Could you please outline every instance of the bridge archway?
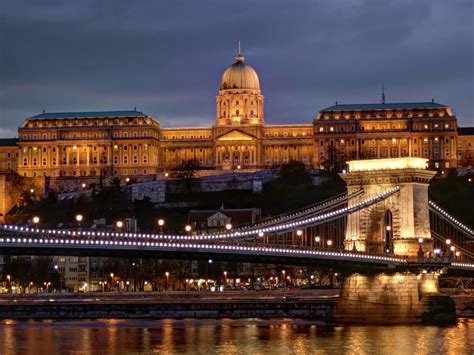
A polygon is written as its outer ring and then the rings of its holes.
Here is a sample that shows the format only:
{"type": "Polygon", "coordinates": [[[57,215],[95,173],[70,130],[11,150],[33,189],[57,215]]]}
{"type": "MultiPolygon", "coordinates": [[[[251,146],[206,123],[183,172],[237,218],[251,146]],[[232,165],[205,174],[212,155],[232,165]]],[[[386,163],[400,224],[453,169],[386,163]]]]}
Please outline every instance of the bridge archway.
{"type": "Polygon", "coordinates": [[[409,256],[417,256],[419,248],[418,238],[424,238],[423,250],[432,251],[432,244],[429,220],[428,189],[429,182],[436,173],[426,169],[428,159],[407,157],[408,158],[399,158],[364,160],[349,161],[349,172],[340,174],[341,178],[346,182],[349,195],[362,189],[363,193],[358,197],[360,201],[369,199],[392,188],[398,187],[399,192],[389,197],[384,201],[364,209],[360,216],[352,214],[348,216],[347,225],[351,227],[346,229],[345,248],[350,250],[356,238],[357,250],[362,251],[380,253],[390,253],[409,256]]]}

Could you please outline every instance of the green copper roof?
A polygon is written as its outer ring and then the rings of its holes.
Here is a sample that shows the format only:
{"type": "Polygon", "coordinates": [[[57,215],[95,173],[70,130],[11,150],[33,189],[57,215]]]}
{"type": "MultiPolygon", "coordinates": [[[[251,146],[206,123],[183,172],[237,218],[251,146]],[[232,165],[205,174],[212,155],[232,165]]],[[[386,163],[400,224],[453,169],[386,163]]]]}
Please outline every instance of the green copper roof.
{"type": "Polygon", "coordinates": [[[395,109],[419,109],[434,108],[447,107],[447,106],[434,102],[413,102],[409,103],[389,103],[381,104],[383,103],[373,104],[338,104],[328,107],[320,111],[327,111],[350,110],[372,110],[395,109]]]}
{"type": "Polygon", "coordinates": [[[0,147],[15,146],[17,145],[17,141],[19,141],[15,138],[0,138],[0,147]]]}
{"type": "Polygon", "coordinates": [[[131,111],[111,111],[89,112],[73,112],[51,113],[43,113],[35,116],[29,117],[34,119],[49,118],[88,118],[111,117],[125,117],[148,116],[141,112],[133,110],[131,111]]]}

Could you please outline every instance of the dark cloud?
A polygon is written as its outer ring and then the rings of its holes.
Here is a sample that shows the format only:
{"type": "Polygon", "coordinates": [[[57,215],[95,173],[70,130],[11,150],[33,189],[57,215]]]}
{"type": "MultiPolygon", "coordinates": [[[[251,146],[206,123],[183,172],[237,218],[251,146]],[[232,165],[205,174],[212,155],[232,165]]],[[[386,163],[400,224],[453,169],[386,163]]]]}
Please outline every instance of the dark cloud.
{"type": "Polygon", "coordinates": [[[56,0],[4,0],[0,14],[0,136],[12,135],[22,120],[45,109],[49,111],[104,110],[138,108],[158,118],[164,126],[204,125],[214,123],[214,106],[220,74],[233,61],[236,40],[241,39],[247,61],[257,69],[266,100],[266,119],[268,123],[309,122],[320,109],[338,102],[378,102],[383,80],[389,101],[407,101],[434,100],[452,106],[462,125],[474,125],[474,84],[473,1],[394,0],[390,1],[302,1],[224,1],[220,0],[174,1],[87,0],[73,2],[56,0]]]}

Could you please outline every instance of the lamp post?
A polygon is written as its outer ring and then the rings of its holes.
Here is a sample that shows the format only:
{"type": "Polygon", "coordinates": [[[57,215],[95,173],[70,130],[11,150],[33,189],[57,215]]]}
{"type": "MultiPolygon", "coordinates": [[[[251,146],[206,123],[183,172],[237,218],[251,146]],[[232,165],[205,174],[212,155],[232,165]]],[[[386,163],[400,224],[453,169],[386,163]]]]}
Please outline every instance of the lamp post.
{"type": "Polygon", "coordinates": [[[423,251],[422,246],[424,239],[420,237],[419,239],[418,237],[419,247],[418,253],[421,258],[423,255],[423,251]]]}
{"type": "Polygon", "coordinates": [[[38,216],[34,216],[32,219],[33,223],[35,226],[35,228],[38,228],[38,225],[40,221],[40,218],[38,216]]]}
{"type": "Polygon", "coordinates": [[[166,281],[165,290],[168,291],[169,279],[169,275],[171,274],[167,271],[166,273],[165,271],[166,281]]]}
{"type": "Polygon", "coordinates": [[[8,284],[8,288],[11,294],[12,291],[11,288],[11,276],[9,275],[5,276],[7,277],[8,284]]]}
{"type": "Polygon", "coordinates": [[[186,225],[185,227],[185,231],[188,233],[191,232],[192,228],[191,225],[186,225]]]}
{"type": "Polygon", "coordinates": [[[158,223],[160,235],[161,234],[163,233],[163,227],[165,224],[165,220],[163,218],[159,218],[157,223],[158,223]]]}
{"type": "Polygon", "coordinates": [[[321,240],[319,236],[316,236],[315,239],[316,246],[319,248],[320,246],[320,240],[321,240]]]}
{"type": "Polygon", "coordinates": [[[354,235],[351,237],[352,243],[353,241],[353,246],[352,250],[355,252],[357,251],[356,244],[357,237],[354,235]]]}
{"type": "Polygon", "coordinates": [[[78,227],[81,228],[81,223],[83,219],[83,215],[81,214],[77,214],[75,217],[76,220],[78,224],[78,227]]]}
{"type": "Polygon", "coordinates": [[[120,220],[116,222],[116,226],[119,231],[121,231],[121,229],[123,226],[123,221],[120,220]]]}
{"type": "Polygon", "coordinates": [[[332,248],[331,247],[333,243],[333,241],[331,240],[327,240],[327,244],[328,248],[332,248]]]}
{"type": "Polygon", "coordinates": [[[60,285],[60,294],[62,291],[62,276],[59,272],[59,266],[56,264],[55,263],[54,268],[59,275],[60,285]]]}
{"type": "Polygon", "coordinates": [[[230,230],[232,229],[232,224],[231,223],[227,223],[225,226],[225,229],[229,231],[230,230]]]}
{"type": "Polygon", "coordinates": [[[223,272],[224,278],[224,286],[228,285],[227,284],[227,271],[225,271],[223,272]]]}

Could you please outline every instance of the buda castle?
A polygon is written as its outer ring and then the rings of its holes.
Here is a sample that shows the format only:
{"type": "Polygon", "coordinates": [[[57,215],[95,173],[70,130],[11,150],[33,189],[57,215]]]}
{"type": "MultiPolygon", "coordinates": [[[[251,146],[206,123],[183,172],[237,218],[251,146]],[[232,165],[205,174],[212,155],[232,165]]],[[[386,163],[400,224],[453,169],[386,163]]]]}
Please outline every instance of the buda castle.
{"type": "Polygon", "coordinates": [[[428,158],[433,168],[448,168],[474,165],[474,128],[458,128],[456,118],[451,107],[433,102],[358,104],[337,104],[320,111],[310,124],[267,124],[265,119],[264,100],[259,78],[253,67],[246,63],[243,55],[239,53],[232,64],[222,74],[216,102],[216,123],[209,127],[164,128],[158,120],[142,112],[130,111],[42,113],[26,119],[18,130],[18,139],[0,139],[0,173],[16,173],[20,176],[57,178],[130,177],[141,178],[163,176],[168,171],[192,160],[204,170],[254,170],[272,168],[293,160],[302,162],[309,167],[321,168],[334,158],[345,160],[411,156],[428,158]]]}

